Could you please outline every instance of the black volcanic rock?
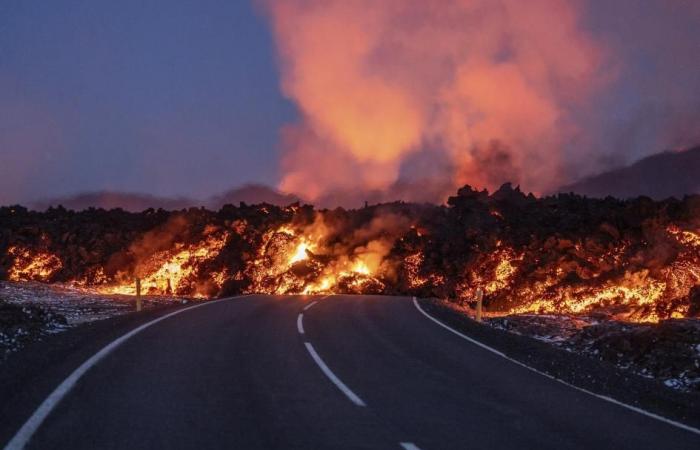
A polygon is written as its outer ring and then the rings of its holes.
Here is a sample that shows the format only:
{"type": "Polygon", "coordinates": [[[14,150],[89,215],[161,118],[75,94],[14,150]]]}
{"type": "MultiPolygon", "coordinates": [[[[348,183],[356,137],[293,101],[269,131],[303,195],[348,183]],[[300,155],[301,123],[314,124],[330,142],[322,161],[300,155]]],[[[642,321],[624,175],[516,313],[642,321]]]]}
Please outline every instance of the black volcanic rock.
{"type": "Polygon", "coordinates": [[[659,200],[671,197],[681,198],[685,195],[700,193],[700,146],[679,152],[665,152],[647,157],[629,166],[613,170],[583,179],[575,183],[558,188],[558,192],[573,192],[585,196],[602,198],[609,196],[624,199],[645,196],[659,200]]]}

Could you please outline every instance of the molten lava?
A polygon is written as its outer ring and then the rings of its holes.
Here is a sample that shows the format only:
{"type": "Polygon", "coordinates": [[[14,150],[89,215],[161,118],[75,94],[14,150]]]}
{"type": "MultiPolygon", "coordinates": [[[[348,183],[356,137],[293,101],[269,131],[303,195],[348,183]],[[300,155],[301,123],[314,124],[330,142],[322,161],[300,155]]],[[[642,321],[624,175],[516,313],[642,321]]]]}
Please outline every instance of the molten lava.
{"type": "Polygon", "coordinates": [[[338,254],[336,249],[326,243],[330,232],[323,221],[318,219],[312,224],[299,230],[286,226],[265,234],[262,244],[256,258],[249,268],[248,273],[253,281],[247,292],[259,292],[271,294],[325,294],[347,292],[361,292],[367,288],[377,289],[384,284],[373,275],[380,267],[371,268],[369,262],[364,260],[361,254],[349,257],[344,253],[338,254]]]}
{"type": "Polygon", "coordinates": [[[0,277],[16,281],[66,282],[105,293],[135,295],[137,278],[143,294],[209,297],[250,293],[281,294],[393,294],[443,298],[464,304],[474,299],[479,288],[484,293],[484,308],[488,314],[556,314],[589,315],[639,322],[656,322],[671,318],[700,316],[700,197],[668,202],[597,200],[565,195],[538,200],[506,185],[493,195],[465,187],[444,206],[411,205],[400,202],[355,210],[315,210],[309,205],[281,208],[270,205],[228,206],[217,212],[196,209],[175,212],[148,211],[138,214],[102,211],[38,213],[0,208],[0,230],[5,240],[0,239],[0,277]]]}
{"type": "Polygon", "coordinates": [[[136,285],[135,278],[140,278],[141,292],[150,295],[161,295],[188,294],[197,297],[206,297],[212,291],[212,287],[220,288],[225,278],[225,272],[211,273],[211,277],[204,284],[200,281],[195,282],[193,278],[199,265],[217,256],[225,244],[228,234],[220,236],[210,236],[202,242],[192,245],[176,244],[172,250],[167,250],[155,253],[146,260],[139,262],[135,275],[131,277],[126,274],[120,274],[121,283],[110,285],[101,286],[97,289],[102,293],[111,294],[136,295],[136,285]]]}
{"type": "Polygon", "coordinates": [[[8,253],[14,260],[13,264],[9,271],[9,279],[13,281],[50,281],[51,277],[62,268],[62,262],[57,256],[49,252],[31,249],[18,246],[13,246],[8,249],[8,253]]]}
{"type": "MultiPolygon", "coordinates": [[[[667,228],[668,233],[680,246],[676,251],[676,260],[652,272],[647,269],[634,271],[624,270],[618,275],[604,280],[601,272],[582,271],[575,275],[559,266],[553,271],[544,273],[540,280],[524,281],[507,293],[517,299],[518,305],[508,310],[509,314],[537,313],[580,314],[589,314],[603,311],[623,320],[638,322],[657,322],[662,319],[687,317],[690,304],[677,300],[689,297],[691,289],[700,285],[700,235],[673,225],[667,228]]],[[[627,260],[622,256],[628,248],[623,245],[598,260],[589,256],[585,262],[595,268],[625,264],[627,260]]],[[[517,269],[501,260],[492,280],[486,284],[486,293],[495,293],[494,287],[502,286],[501,279],[513,277],[517,269]]],[[[581,250],[581,246],[575,246],[576,250],[581,250]]]]}

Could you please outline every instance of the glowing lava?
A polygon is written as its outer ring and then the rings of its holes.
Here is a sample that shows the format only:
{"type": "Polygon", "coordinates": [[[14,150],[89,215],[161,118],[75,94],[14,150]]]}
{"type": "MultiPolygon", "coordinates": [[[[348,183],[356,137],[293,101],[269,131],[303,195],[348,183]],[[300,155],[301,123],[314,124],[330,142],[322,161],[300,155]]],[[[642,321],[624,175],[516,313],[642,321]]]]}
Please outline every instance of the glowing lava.
{"type": "Polygon", "coordinates": [[[63,267],[62,262],[58,257],[51,253],[45,251],[35,250],[18,246],[13,246],[8,249],[8,254],[12,256],[14,260],[12,266],[9,271],[9,279],[13,281],[50,281],[51,277],[63,267]]]}
{"type": "MultiPolygon", "coordinates": [[[[700,285],[700,237],[697,233],[681,229],[675,225],[668,227],[667,232],[679,244],[676,260],[653,272],[647,269],[624,272],[617,277],[604,276],[603,272],[579,269],[579,273],[573,273],[560,266],[540,280],[524,281],[508,292],[519,306],[509,309],[508,314],[538,313],[555,314],[587,314],[603,312],[622,320],[637,322],[656,322],[665,318],[680,318],[688,316],[689,304],[681,300],[688,297],[692,288],[700,285]]],[[[624,244],[597,259],[591,256],[586,259],[588,264],[595,268],[608,266],[613,268],[625,263],[624,253],[628,246],[624,244]]],[[[502,272],[506,274],[512,272],[504,266],[502,272]]],[[[493,286],[498,282],[497,278],[486,286],[493,286]]],[[[575,250],[580,252],[581,246],[576,244],[575,250]]]]}
{"type": "Polygon", "coordinates": [[[309,245],[305,242],[301,242],[297,247],[290,259],[289,262],[290,265],[308,258],[307,250],[309,245]]]}
{"type": "Polygon", "coordinates": [[[362,292],[366,287],[383,285],[375,276],[379,263],[373,262],[371,256],[377,251],[376,244],[345,249],[349,253],[358,253],[352,257],[336,253],[338,248],[327,244],[330,231],[320,216],[311,224],[297,229],[285,225],[273,231],[266,233],[256,258],[246,271],[253,282],[247,292],[275,294],[324,294],[344,292],[362,292]]]}
{"type": "Polygon", "coordinates": [[[352,272],[358,274],[367,276],[372,274],[369,268],[366,263],[360,260],[356,261],[358,262],[355,262],[352,268],[352,272]]]}
{"type": "Polygon", "coordinates": [[[168,295],[188,293],[196,297],[206,297],[212,286],[220,288],[224,278],[222,273],[212,273],[208,283],[192,281],[199,265],[217,256],[225,244],[228,234],[222,236],[210,236],[200,243],[190,245],[178,244],[171,250],[167,250],[155,253],[145,260],[139,263],[134,277],[123,274],[119,277],[124,281],[115,285],[102,286],[97,289],[103,293],[113,294],[136,295],[136,277],[140,278],[142,294],[157,295],[168,295]]]}

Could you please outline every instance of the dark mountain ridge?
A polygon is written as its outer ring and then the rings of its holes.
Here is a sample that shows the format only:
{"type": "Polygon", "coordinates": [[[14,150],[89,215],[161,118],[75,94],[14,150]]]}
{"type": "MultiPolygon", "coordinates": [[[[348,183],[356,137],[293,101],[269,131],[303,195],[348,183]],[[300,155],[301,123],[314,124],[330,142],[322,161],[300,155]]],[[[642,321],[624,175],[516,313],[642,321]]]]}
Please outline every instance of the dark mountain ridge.
{"type": "Polygon", "coordinates": [[[241,202],[252,204],[266,203],[278,206],[285,206],[300,200],[297,196],[282,193],[268,186],[257,184],[246,184],[203,200],[185,197],[163,197],[140,193],[132,193],[113,191],[86,192],[68,196],[36,201],[29,205],[30,209],[43,211],[52,206],[61,206],[70,210],[81,211],[91,207],[109,210],[119,208],[132,212],[139,212],[151,208],[157,209],[174,210],[203,206],[212,209],[218,209],[227,204],[237,205],[241,202]]]}
{"type": "Polygon", "coordinates": [[[572,192],[582,195],[601,198],[609,196],[624,199],[646,196],[656,200],[661,200],[672,197],[681,198],[686,195],[700,193],[700,145],[683,151],[669,151],[653,155],[642,159],[626,167],[615,169],[596,175],[585,178],[577,182],[560,187],[557,192],[572,192]]]}

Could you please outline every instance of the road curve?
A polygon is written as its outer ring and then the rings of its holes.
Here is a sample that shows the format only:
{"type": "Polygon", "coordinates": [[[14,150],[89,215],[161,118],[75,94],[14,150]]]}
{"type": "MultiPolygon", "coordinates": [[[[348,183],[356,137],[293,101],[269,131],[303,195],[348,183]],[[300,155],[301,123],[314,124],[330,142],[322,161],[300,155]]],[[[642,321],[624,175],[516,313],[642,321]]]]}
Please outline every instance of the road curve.
{"type": "Polygon", "coordinates": [[[240,449],[503,449],[521,448],[546,449],[605,449],[700,448],[700,436],[590,396],[517,365],[452,334],[424,317],[409,298],[360,296],[307,297],[303,296],[255,296],[216,302],[169,317],[134,335],[88,370],[30,438],[27,448],[118,449],[162,448],[177,449],[235,448],[240,449]]]}

